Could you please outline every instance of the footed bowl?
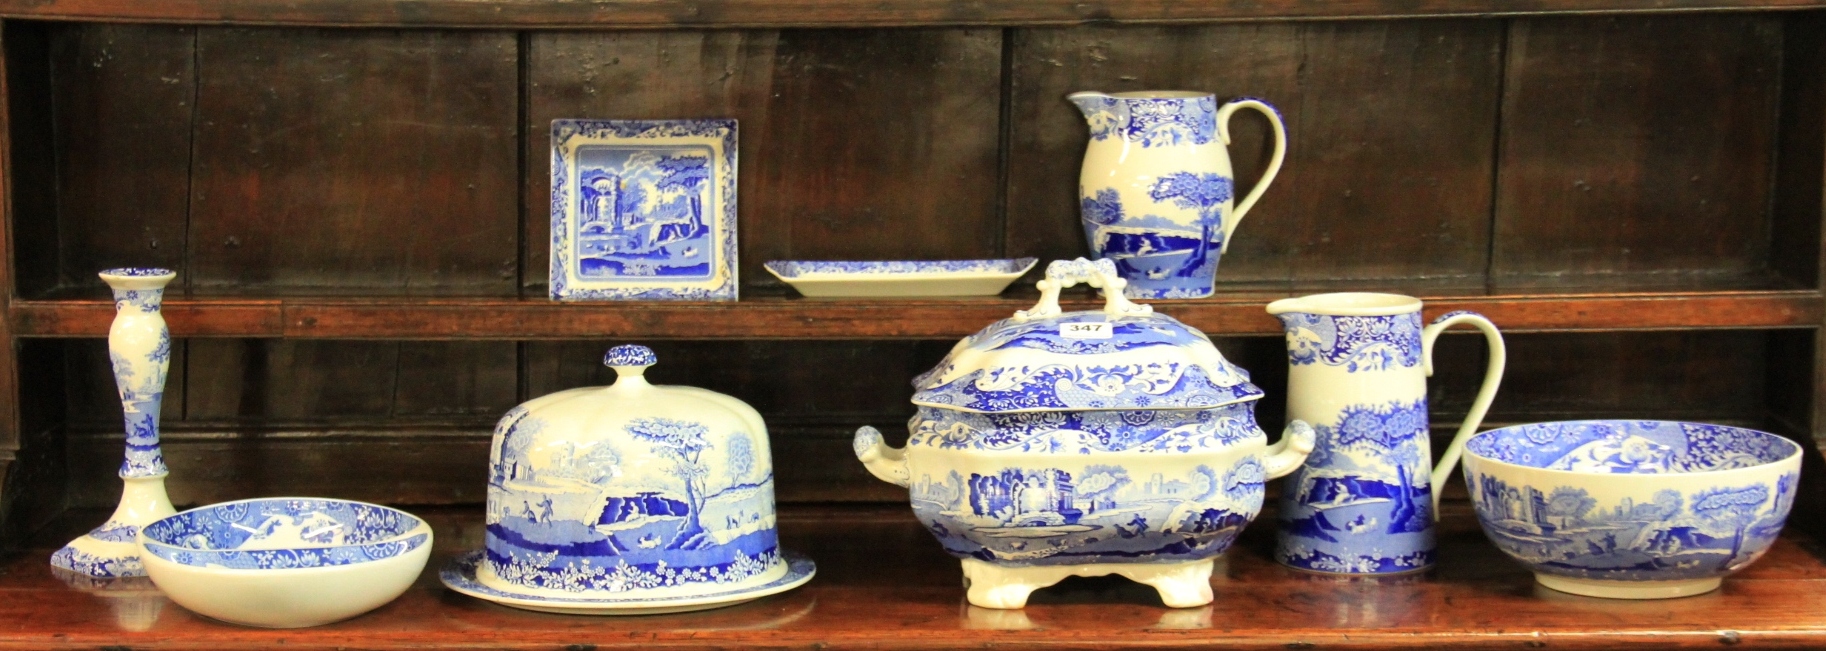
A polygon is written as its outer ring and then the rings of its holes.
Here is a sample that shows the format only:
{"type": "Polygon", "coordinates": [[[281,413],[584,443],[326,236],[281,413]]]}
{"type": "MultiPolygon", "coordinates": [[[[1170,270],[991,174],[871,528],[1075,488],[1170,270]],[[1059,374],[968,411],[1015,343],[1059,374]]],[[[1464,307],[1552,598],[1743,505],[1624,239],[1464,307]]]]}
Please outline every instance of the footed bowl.
{"type": "Polygon", "coordinates": [[[222,503],[193,509],[158,520],[141,529],[138,540],[148,576],[170,599],[199,614],[231,623],[268,628],[294,628],[321,625],[360,615],[396,599],[416,580],[427,561],[433,537],[429,524],[401,510],[354,501],[316,498],[266,498],[222,503]]]}
{"type": "Polygon", "coordinates": [[[1724,577],[1753,563],[1775,540],[1793,504],[1801,462],[1801,446],[1771,433],[1727,426],[1667,421],[1594,420],[1541,423],[1500,428],[1478,434],[1467,441],[1462,464],[1480,525],[1499,549],[1529,567],[1542,586],[1568,593],[1605,598],[1650,599],[1689,596],[1717,589],[1724,577]]]}

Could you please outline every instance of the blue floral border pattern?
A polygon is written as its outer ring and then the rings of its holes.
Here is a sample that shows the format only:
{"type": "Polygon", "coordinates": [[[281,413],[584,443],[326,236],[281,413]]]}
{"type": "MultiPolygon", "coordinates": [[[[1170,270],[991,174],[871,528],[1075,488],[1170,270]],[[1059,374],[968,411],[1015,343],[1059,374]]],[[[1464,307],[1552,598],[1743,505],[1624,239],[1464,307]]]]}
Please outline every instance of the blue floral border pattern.
{"type": "Polygon", "coordinates": [[[1475,435],[1466,443],[1466,453],[1483,458],[1526,467],[1617,473],[1700,472],[1741,468],[1780,461],[1796,454],[1800,446],[1777,435],[1737,427],[1669,421],[1614,421],[1596,420],[1541,423],[1500,428],[1475,435]]]}
{"type": "Polygon", "coordinates": [[[1345,366],[1349,372],[1385,370],[1396,367],[1413,367],[1421,362],[1421,315],[1415,312],[1386,316],[1337,316],[1290,312],[1278,315],[1286,329],[1287,346],[1290,364],[1297,366],[1321,363],[1330,366],[1345,366]]]}
{"type": "Polygon", "coordinates": [[[174,271],[168,269],[151,267],[123,267],[107,269],[98,273],[102,275],[128,277],[154,277],[174,275],[174,271]]]}
{"type": "MultiPolygon", "coordinates": [[[[1101,452],[1135,452],[1173,454],[1222,450],[1251,438],[1266,438],[1253,419],[1254,402],[1243,402],[1204,410],[1056,411],[985,414],[924,406],[909,422],[911,434],[908,445],[963,450],[1031,452],[1057,454],[1089,454],[1101,452]]],[[[874,446],[860,437],[855,441],[859,453],[874,446]]]]}
{"type": "Polygon", "coordinates": [[[804,581],[817,571],[812,559],[793,553],[782,554],[788,566],[787,573],[775,581],[756,586],[735,588],[725,592],[677,597],[633,597],[620,595],[604,598],[581,597],[573,598],[555,597],[507,592],[481,583],[477,580],[476,571],[483,562],[484,552],[472,550],[453,559],[439,572],[440,579],[447,587],[476,596],[540,602],[556,605],[647,605],[661,606],[674,602],[687,602],[698,603],[702,600],[768,590],[778,586],[804,581]]]}
{"type": "Polygon", "coordinates": [[[753,556],[738,551],[734,559],[728,562],[694,567],[670,566],[664,562],[641,564],[592,565],[587,560],[555,569],[549,566],[558,556],[557,552],[518,554],[502,557],[491,551],[484,554],[483,562],[500,578],[516,585],[578,593],[587,591],[617,593],[639,590],[699,584],[733,584],[761,575],[786,563],[776,548],[770,548],[753,556]]]}
{"type": "Polygon", "coordinates": [[[963,274],[1021,274],[1037,264],[1037,257],[1015,259],[955,260],[921,261],[770,261],[764,264],[766,268],[784,278],[796,278],[815,275],[886,275],[952,273],[963,274]]]}
{"type": "Polygon", "coordinates": [[[732,301],[738,298],[737,196],[737,119],[632,120],[560,120],[552,122],[551,242],[549,291],[551,299],[563,301],[644,300],[698,301],[732,301]],[[720,139],[722,159],[712,161],[721,208],[716,229],[721,232],[720,252],[712,265],[726,268],[725,282],[714,288],[640,287],[574,287],[569,283],[567,270],[573,263],[566,243],[573,236],[565,216],[570,200],[569,163],[564,156],[564,145],[572,137],[653,138],[700,137],[720,139]]]}
{"type": "Polygon", "coordinates": [[[110,520],[89,532],[89,536],[101,541],[131,543],[135,542],[139,531],[139,527],[110,520]]]}
{"type": "Polygon", "coordinates": [[[360,545],[384,542],[408,534],[424,521],[402,511],[363,503],[329,499],[257,499],[224,503],[183,512],[146,525],[143,532],[149,542],[196,550],[230,550],[242,544],[266,523],[278,517],[295,519],[310,515],[322,515],[336,521],[343,545],[360,545]]]}
{"type": "Polygon", "coordinates": [[[362,545],[349,545],[334,547],[266,550],[197,550],[152,543],[145,544],[144,548],[154,556],[180,565],[241,570],[271,570],[350,565],[396,557],[417,549],[429,541],[431,534],[418,534],[402,540],[362,545]]]}
{"type": "Polygon", "coordinates": [[[111,558],[92,555],[67,546],[52,554],[50,561],[53,567],[80,573],[92,577],[110,578],[115,577],[132,577],[145,576],[143,565],[137,557],[127,558],[111,558]]]}
{"type": "Polygon", "coordinates": [[[1122,98],[1106,96],[1089,96],[1074,100],[1086,115],[1090,125],[1090,138],[1099,141],[1115,136],[1149,147],[1189,144],[1200,145],[1211,143],[1217,136],[1215,114],[1218,107],[1214,95],[1205,95],[1187,103],[1185,98],[1122,98]]]}
{"type": "Polygon", "coordinates": [[[657,357],[652,349],[642,345],[621,345],[610,348],[605,354],[604,364],[611,367],[620,366],[636,366],[643,367],[657,365],[657,357]]]}
{"type": "Polygon", "coordinates": [[[1222,385],[1214,381],[1201,366],[1168,362],[1100,366],[1056,364],[1037,366],[1001,367],[974,371],[937,386],[920,390],[913,397],[914,404],[984,412],[1005,412],[1080,409],[1192,409],[1209,408],[1262,397],[1264,393],[1249,382],[1222,385]]]}

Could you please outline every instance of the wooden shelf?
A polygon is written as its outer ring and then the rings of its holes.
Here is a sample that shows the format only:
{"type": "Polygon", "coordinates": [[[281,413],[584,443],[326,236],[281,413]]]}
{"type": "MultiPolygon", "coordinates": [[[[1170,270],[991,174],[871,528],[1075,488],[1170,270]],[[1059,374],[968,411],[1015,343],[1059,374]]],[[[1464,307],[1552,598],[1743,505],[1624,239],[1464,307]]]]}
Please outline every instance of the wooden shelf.
{"type": "Polygon", "coordinates": [[[1228,649],[1545,647],[1550,648],[1796,646],[1826,645],[1826,614],[1812,606],[1826,599],[1826,571],[1813,540],[1791,528],[1766,556],[1711,595],[1665,601],[1633,602],[1574,597],[1535,587],[1528,573],[1487,543],[1463,502],[1449,505],[1440,538],[1441,563],[1430,575],[1374,581],[1337,580],[1284,569],[1267,558],[1273,527],[1259,520],[1221,563],[1213,582],[1217,602],[1204,608],[1164,609],[1150,589],[1118,579],[1074,579],[1037,593],[1025,610],[1005,611],[970,607],[963,598],[958,567],[900,506],[851,509],[800,508],[781,511],[782,544],[811,557],[820,565],[813,582],[792,592],[725,609],[673,615],[595,618],[541,614],[498,606],[446,591],[436,580],[437,568],[454,553],[481,545],[480,507],[419,511],[436,524],[437,550],[417,585],[394,603],[359,618],[319,628],[280,631],[243,628],[203,619],[153,593],[103,595],[70,588],[53,575],[45,559],[56,545],[104,517],[104,512],[67,516],[40,536],[34,547],[1,563],[0,648],[371,649],[825,648],[928,649],[973,647],[1075,649],[1217,645],[1228,649]]]}
{"type": "MultiPolygon", "coordinates": [[[[185,337],[274,337],[328,339],[567,339],[595,337],[793,339],[957,338],[1033,304],[1029,298],[850,300],[764,298],[728,303],[558,303],[542,299],[295,298],[247,299],[172,299],[163,308],[174,335],[185,337]]],[[[1683,293],[1462,295],[1423,296],[1429,317],[1456,309],[1482,312],[1510,332],[1693,329],[1815,328],[1826,314],[1826,302],[1814,289],[1683,293]]],[[[14,335],[27,337],[105,337],[115,311],[110,300],[15,300],[8,310],[14,335]]],[[[1278,334],[1280,326],[1262,310],[1267,301],[1294,293],[1229,295],[1212,299],[1156,303],[1156,308],[1210,334],[1278,334]]],[[[1066,309],[1094,309],[1101,302],[1082,295],[1065,302],[1066,309]]]]}
{"type": "Polygon", "coordinates": [[[1803,9],[1826,6],[1816,0],[1273,0],[1265,2],[1218,0],[1179,2],[1168,0],[993,0],[970,2],[958,0],[706,0],[580,0],[0,0],[0,17],[36,19],[266,25],[413,27],[609,28],[720,27],[872,27],[926,25],[1059,25],[1120,22],[1164,22],[1460,16],[1499,16],[1803,9]]]}

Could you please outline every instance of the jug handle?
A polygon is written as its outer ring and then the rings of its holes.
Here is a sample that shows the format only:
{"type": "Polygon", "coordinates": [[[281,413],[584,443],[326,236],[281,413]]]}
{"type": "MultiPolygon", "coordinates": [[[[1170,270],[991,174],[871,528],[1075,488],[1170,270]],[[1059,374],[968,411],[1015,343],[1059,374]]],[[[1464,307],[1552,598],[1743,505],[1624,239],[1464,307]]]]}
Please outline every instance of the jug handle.
{"type": "Polygon", "coordinates": [[[1219,253],[1226,253],[1234,231],[1242,219],[1250,210],[1276,177],[1284,161],[1286,150],[1286,130],[1280,114],[1272,105],[1258,98],[1240,97],[1224,104],[1216,113],[1216,121],[1221,142],[1227,147],[1232,141],[1228,123],[1235,111],[1245,108],[1253,109],[1263,114],[1272,124],[1274,132],[1274,142],[1272,156],[1268,166],[1252,189],[1233,209],[1224,225],[1224,241],[1219,253]]]}
{"type": "Polygon", "coordinates": [[[1058,260],[1049,263],[1044,279],[1035,284],[1042,296],[1033,308],[1016,312],[1012,320],[1020,322],[1055,316],[1062,312],[1058,301],[1061,290],[1081,283],[1103,289],[1105,300],[1104,312],[1112,319],[1128,316],[1139,316],[1152,314],[1152,306],[1136,304],[1128,300],[1123,293],[1128,281],[1119,275],[1113,261],[1106,259],[1092,261],[1083,257],[1070,261],[1058,260]]]}
{"type": "Polygon", "coordinates": [[[1459,461],[1468,438],[1477,431],[1489,408],[1500,385],[1506,364],[1506,348],[1502,337],[1496,326],[1482,315],[1467,311],[1453,311],[1440,316],[1424,329],[1422,335],[1422,361],[1425,374],[1430,377],[1433,373],[1432,355],[1435,339],[1448,328],[1462,323],[1474,326],[1484,333],[1489,349],[1489,361],[1481,388],[1466,417],[1430,477],[1430,481],[1435,518],[1446,481],[1459,461]]]}

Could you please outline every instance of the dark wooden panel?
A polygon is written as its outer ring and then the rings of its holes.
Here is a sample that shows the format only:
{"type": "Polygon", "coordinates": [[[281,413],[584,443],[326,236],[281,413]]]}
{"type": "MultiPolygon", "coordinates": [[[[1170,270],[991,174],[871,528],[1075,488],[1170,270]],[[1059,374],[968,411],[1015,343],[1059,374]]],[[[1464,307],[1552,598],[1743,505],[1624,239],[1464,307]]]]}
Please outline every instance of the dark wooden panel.
{"type": "Polygon", "coordinates": [[[32,0],[0,1],[0,16],[66,20],[151,21],[269,25],[519,27],[565,29],[615,29],[669,27],[865,27],[939,25],[1009,25],[1390,17],[1491,16],[1794,9],[1821,7],[1819,0],[1364,0],[1274,0],[1254,2],[1151,0],[1002,0],[963,2],[956,0],[804,0],[788,3],[769,0],[32,0]]]}
{"type": "MultiPolygon", "coordinates": [[[[1237,96],[1260,96],[1280,108],[1289,131],[1289,154],[1279,177],[1244,221],[1220,265],[1219,285],[1321,278],[1481,278],[1486,265],[1489,199],[1502,33],[1498,22],[1423,21],[1412,22],[1240,25],[1182,28],[1131,27],[1021,30],[1014,33],[1008,238],[1010,254],[1073,258],[1086,252],[1078,217],[1077,182],[1087,136],[1083,119],[1062,97],[1078,90],[1190,89],[1215,92],[1221,100],[1237,96]]],[[[1233,121],[1232,155],[1240,188],[1251,187],[1267,162],[1269,124],[1247,111],[1233,121]]]]}
{"type": "Polygon", "coordinates": [[[8,280],[4,293],[8,296],[37,293],[55,287],[57,280],[56,148],[54,143],[50,54],[51,44],[50,26],[8,20],[0,26],[3,31],[6,118],[5,123],[5,196],[8,280]]]}
{"type": "Polygon", "coordinates": [[[187,420],[198,422],[332,422],[349,419],[442,418],[490,419],[516,403],[515,346],[509,342],[448,342],[430,343],[252,340],[196,340],[189,342],[187,420]]]}
{"type": "MultiPolygon", "coordinates": [[[[60,285],[103,287],[95,271],[116,266],[158,266],[183,270],[189,195],[192,112],[196,93],[193,63],[196,30],[189,28],[105,25],[79,25],[55,31],[52,56],[57,148],[60,285]]],[[[184,273],[174,289],[182,289],[190,274],[184,273]]]]}
{"type": "Polygon", "coordinates": [[[1164,609],[1152,589],[1121,579],[1073,579],[1037,592],[1024,610],[983,609],[965,605],[958,566],[902,505],[894,507],[806,507],[782,509],[779,520],[782,547],[806,554],[818,563],[818,576],[804,587],[747,604],[693,613],[636,617],[563,617],[503,607],[455,594],[438,584],[437,571],[451,556],[481,547],[481,509],[420,509],[435,530],[435,548],[424,574],[399,600],[357,619],[314,628],[279,631],[222,625],[172,605],[155,592],[107,597],[72,589],[55,577],[42,557],[105,516],[105,512],[73,512],[0,566],[0,586],[11,598],[0,602],[0,618],[13,623],[0,636],[6,648],[285,649],[556,649],[716,649],[742,647],[845,649],[1019,649],[1222,648],[1477,649],[1500,648],[1636,649],[1748,647],[1811,648],[1826,638],[1826,617],[1813,608],[1772,608],[1769,604],[1811,604],[1826,598],[1826,567],[1818,558],[1819,541],[1790,528],[1758,562],[1726,580],[1722,590],[1699,597],[1653,601],[1601,600],[1566,595],[1537,587],[1528,571],[1488,543],[1468,508],[1455,504],[1443,509],[1439,568],[1418,579],[1346,581],[1300,573],[1272,561],[1272,521],[1259,521],[1245,529],[1237,545],[1218,562],[1212,606],[1164,609]]]}
{"type": "MultiPolygon", "coordinates": [[[[64,392],[66,386],[63,361],[64,347],[61,342],[21,341],[16,348],[9,346],[0,352],[16,352],[16,369],[7,372],[8,396],[15,395],[19,435],[9,450],[0,453],[5,468],[4,483],[0,483],[0,543],[14,550],[23,536],[38,529],[66,507],[70,488],[64,431],[61,425],[65,411],[64,392]],[[32,379],[28,382],[13,382],[16,373],[32,379]]],[[[115,459],[117,471],[120,458],[118,450],[115,459]]]]}
{"type": "Polygon", "coordinates": [[[198,36],[198,118],[188,279],[198,293],[348,293],[512,295],[517,251],[516,137],[518,54],[515,36],[505,33],[204,29],[198,36]]]}
{"type": "Polygon", "coordinates": [[[425,417],[448,418],[495,418],[518,403],[518,347],[513,342],[405,342],[398,344],[398,385],[394,393],[391,415],[397,418],[425,417]]]}
{"type": "Polygon", "coordinates": [[[1822,261],[1822,219],[1826,219],[1826,13],[1816,12],[1791,16],[1784,23],[1781,117],[1777,155],[1774,204],[1771,227],[1771,266],[1783,275],[1805,286],[1818,286],[1822,261]]]}
{"type": "MultiPolygon", "coordinates": [[[[1648,418],[1707,421],[1757,421],[1767,416],[1765,378],[1771,334],[1751,331],[1590,333],[1572,335],[1522,334],[1508,336],[1508,371],[1488,419],[1501,423],[1580,418],[1648,418]]],[[[1436,360],[1436,374],[1429,385],[1432,401],[1455,414],[1463,414],[1474,397],[1484,369],[1483,337],[1471,334],[1442,337],[1436,360]]]]}
{"type": "MultiPolygon", "coordinates": [[[[229,500],[284,495],[333,497],[394,504],[480,504],[484,498],[489,441],[485,431],[455,432],[416,429],[404,424],[382,435],[364,431],[239,431],[174,432],[167,435],[162,450],[172,473],[166,483],[171,498],[177,505],[199,505],[229,500]]],[[[119,499],[120,481],[114,477],[121,461],[119,436],[74,434],[70,446],[71,504],[89,507],[110,507],[119,499]]]]}
{"type": "Polygon", "coordinates": [[[701,32],[533,35],[529,47],[528,75],[525,284],[532,295],[543,292],[549,265],[549,122],[556,118],[635,119],[733,117],[740,121],[740,266],[744,287],[781,287],[760,265],[769,259],[894,259],[991,257],[998,245],[996,178],[1001,54],[999,30],[917,30],[893,31],[701,32]]]}
{"type": "Polygon", "coordinates": [[[400,378],[398,343],[382,342],[249,340],[195,340],[190,342],[189,395],[186,412],[192,419],[254,422],[283,419],[384,418],[390,414],[395,387],[400,378]]]}
{"type": "Polygon", "coordinates": [[[1513,21],[1505,85],[1492,275],[1505,282],[1576,274],[1675,275],[1756,273],[1768,266],[1768,218],[1782,39],[1779,19],[1767,15],[1576,20],[1546,19],[1513,21]]]}

